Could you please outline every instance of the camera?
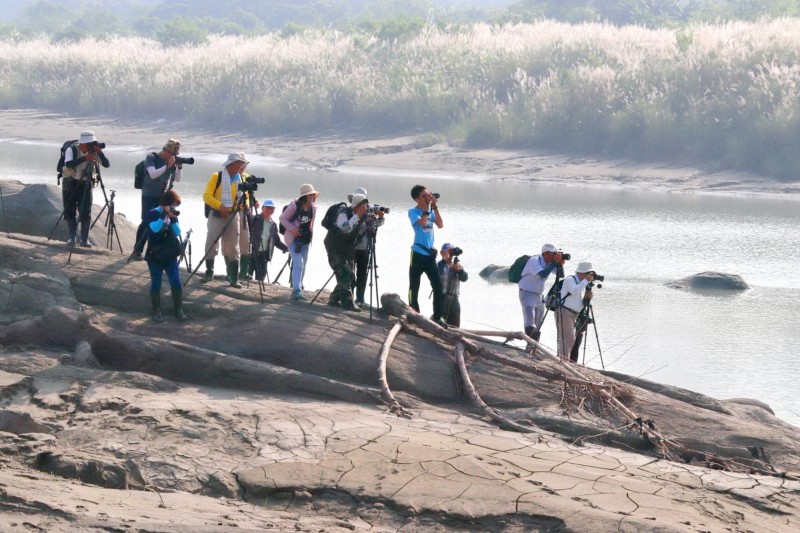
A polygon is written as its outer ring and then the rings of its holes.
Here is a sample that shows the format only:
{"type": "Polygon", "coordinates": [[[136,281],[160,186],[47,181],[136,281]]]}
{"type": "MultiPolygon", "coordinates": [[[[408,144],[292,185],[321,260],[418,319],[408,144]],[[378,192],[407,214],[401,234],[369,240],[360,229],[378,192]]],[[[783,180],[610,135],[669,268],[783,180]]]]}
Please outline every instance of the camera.
{"type": "Polygon", "coordinates": [[[601,282],[603,282],[605,278],[603,277],[605,276],[595,273],[597,272],[592,272],[594,276],[594,281],[601,282]]]}
{"type": "Polygon", "coordinates": [[[192,165],[196,162],[194,157],[187,157],[175,156],[175,161],[176,165],[180,165],[187,164],[192,165]]]}
{"type": "Polygon", "coordinates": [[[437,199],[437,201],[440,197],[440,193],[431,193],[433,197],[437,199]]]}
{"type": "Polygon", "coordinates": [[[594,281],[592,282],[591,282],[587,285],[585,290],[588,292],[589,292],[595,287],[599,289],[602,288],[602,284],[600,283],[595,283],[594,281]]]}
{"type": "Polygon", "coordinates": [[[462,254],[463,252],[464,251],[460,248],[458,247],[454,247],[450,249],[450,252],[453,257],[456,257],[462,254]]]}
{"type": "Polygon", "coordinates": [[[266,178],[259,177],[252,175],[251,175],[244,180],[248,183],[255,184],[264,184],[266,180],[264,179],[266,178]]]}
{"type": "Polygon", "coordinates": [[[564,252],[559,249],[557,253],[561,253],[563,259],[567,261],[571,260],[571,254],[569,253],[564,252]]]}
{"type": "Polygon", "coordinates": [[[368,205],[368,210],[367,212],[371,214],[375,214],[379,211],[383,211],[386,215],[390,212],[390,208],[388,207],[382,206],[378,204],[373,204],[369,206],[368,205]]]}
{"type": "Polygon", "coordinates": [[[93,141],[89,146],[91,152],[95,152],[99,149],[105,149],[106,145],[107,144],[103,142],[93,141]]]}
{"type": "Polygon", "coordinates": [[[258,184],[252,182],[248,180],[249,181],[244,181],[240,183],[239,182],[238,189],[239,191],[244,192],[252,192],[257,190],[258,184]]]}
{"type": "Polygon", "coordinates": [[[173,213],[175,217],[180,216],[180,211],[176,209],[171,209],[170,212],[172,215],[173,213]]]}

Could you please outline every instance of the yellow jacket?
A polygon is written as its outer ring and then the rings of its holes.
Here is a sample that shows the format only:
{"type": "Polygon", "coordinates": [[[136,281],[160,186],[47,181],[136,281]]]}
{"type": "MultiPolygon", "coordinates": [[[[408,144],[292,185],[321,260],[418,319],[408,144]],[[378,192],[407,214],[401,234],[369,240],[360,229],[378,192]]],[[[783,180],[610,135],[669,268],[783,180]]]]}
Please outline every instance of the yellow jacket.
{"type": "MultiPolygon", "coordinates": [[[[220,178],[221,171],[213,173],[207,183],[203,196],[204,203],[215,211],[219,211],[222,205],[221,199],[222,189],[220,178]]],[[[238,185],[238,181],[231,183],[231,190],[232,196],[231,200],[234,206],[236,206],[237,193],[238,185]]]]}

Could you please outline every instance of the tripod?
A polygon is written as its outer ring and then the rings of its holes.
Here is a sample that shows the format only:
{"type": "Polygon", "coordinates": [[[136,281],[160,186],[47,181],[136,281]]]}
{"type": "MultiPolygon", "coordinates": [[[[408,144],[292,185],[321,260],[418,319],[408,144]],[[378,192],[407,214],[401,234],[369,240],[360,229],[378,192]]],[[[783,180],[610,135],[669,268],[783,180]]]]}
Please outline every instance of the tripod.
{"type": "Polygon", "coordinates": [[[178,259],[180,264],[182,258],[186,266],[187,271],[191,271],[191,244],[190,240],[192,232],[191,228],[187,231],[186,238],[181,242],[182,248],[182,257],[178,259]]]}
{"type": "MultiPolygon", "coordinates": [[[[264,283],[260,275],[260,270],[257,263],[257,249],[256,242],[252,233],[251,214],[254,209],[254,200],[249,190],[243,195],[250,195],[249,208],[249,212],[242,212],[245,219],[245,224],[249,237],[249,253],[250,260],[254,267],[254,271],[259,290],[261,303],[264,304],[264,283]]],[[[249,288],[250,279],[249,271],[246,281],[249,288]]]]}
{"type": "Polygon", "coordinates": [[[287,267],[288,266],[289,268],[290,274],[290,280],[289,284],[291,287],[291,255],[289,255],[286,262],[279,272],[272,284],[278,284],[281,276],[284,271],[287,267]]]}
{"type": "MultiPolygon", "coordinates": [[[[231,223],[236,219],[235,214],[243,208],[246,196],[242,193],[236,205],[233,207],[232,212],[228,218],[219,234],[211,244],[205,251],[203,258],[203,260],[199,261],[197,266],[191,272],[189,276],[182,286],[186,287],[189,282],[199,269],[203,262],[208,256],[209,252],[213,249],[216,244],[222,237],[231,223]]],[[[213,217],[213,214],[208,215],[213,217]]]]}
{"type": "Polygon", "coordinates": [[[377,272],[378,266],[376,256],[376,240],[378,227],[377,226],[373,228],[368,227],[368,232],[370,233],[369,252],[368,266],[367,269],[369,273],[369,283],[368,281],[370,296],[370,315],[369,313],[370,324],[372,323],[373,315],[373,293],[377,304],[377,309],[380,310],[380,297],[378,285],[379,276],[377,272]],[[374,292],[373,291],[373,278],[375,287],[374,292]]]}
{"type": "MultiPolygon", "coordinates": [[[[572,348],[576,353],[579,349],[581,340],[589,325],[593,326],[602,368],[605,371],[604,363],[600,346],[593,309],[589,300],[584,299],[584,303],[577,317],[575,326],[576,332],[576,339],[575,344],[572,348]]],[[[583,363],[585,366],[585,356],[587,341],[583,347],[583,363]]]]}
{"type": "MultiPolygon", "coordinates": [[[[83,196],[80,203],[82,209],[86,209],[86,202],[88,194],[91,189],[92,185],[90,180],[88,180],[84,187],[83,196]]],[[[72,256],[77,239],[71,241],[67,264],[70,264],[72,256]]],[[[62,211],[62,218],[66,210],[66,209],[62,211]]],[[[61,219],[61,216],[56,224],[56,227],[61,219]]],[[[77,190],[73,192],[72,198],[74,198],[74,195],[77,190]]],[[[52,231],[55,231],[55,226],[52,231]]],[[[91,206],[88,207],[91,209],[91,206]]]]}
{"type": "Polygon", "coordinates": [[[104,211],[108,208],[104,225],[107,229],[107,236],[106,245],[107,249],[112,250],[113,248],[113,242],[115,235],[116,235],[120,253],[124,253],[122,251],[120,240],[116,232],[116,227],[114,218],[115,212],[115,197],[116,193],[115,190],[110,190],[111,194],[105,205],[92,223],[90,228],[93,228],[104,211]]]}

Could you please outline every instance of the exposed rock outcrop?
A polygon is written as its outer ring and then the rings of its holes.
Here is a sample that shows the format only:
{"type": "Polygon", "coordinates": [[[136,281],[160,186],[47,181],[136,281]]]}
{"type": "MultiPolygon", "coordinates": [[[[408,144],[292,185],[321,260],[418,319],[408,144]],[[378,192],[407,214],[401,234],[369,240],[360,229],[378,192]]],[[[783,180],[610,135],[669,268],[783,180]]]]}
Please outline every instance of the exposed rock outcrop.
{"type": "Polygon", "coordinates": [[[665,284],[667,287],[686,290],[711,291],[742,291],[750,288],[740,275],[708,271],[696,274],[682,279],[671,281],[665,284]]]}
{"type": "Polygon", "coordinates": [[[479,276],[491,283],[509,283],[508,276],[509,266],[505,266],[490,264],[482,269],[479,273],[479,276]]]}

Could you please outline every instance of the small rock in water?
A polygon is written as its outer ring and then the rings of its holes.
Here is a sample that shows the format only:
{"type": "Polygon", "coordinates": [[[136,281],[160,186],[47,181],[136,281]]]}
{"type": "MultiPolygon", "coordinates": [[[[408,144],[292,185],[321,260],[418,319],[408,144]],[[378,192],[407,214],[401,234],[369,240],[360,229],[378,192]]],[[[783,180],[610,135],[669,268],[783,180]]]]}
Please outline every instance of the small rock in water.
{"type": "Polygon", "coordinates": [[[740,275],[733,274],[729,274],[717,272],[703,272],[682,279],[669,282],[665,284],[667,287],[686,290],[727,290],[742,291],[750,288],[740,275]]]}

